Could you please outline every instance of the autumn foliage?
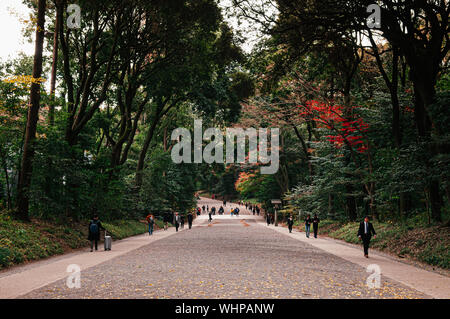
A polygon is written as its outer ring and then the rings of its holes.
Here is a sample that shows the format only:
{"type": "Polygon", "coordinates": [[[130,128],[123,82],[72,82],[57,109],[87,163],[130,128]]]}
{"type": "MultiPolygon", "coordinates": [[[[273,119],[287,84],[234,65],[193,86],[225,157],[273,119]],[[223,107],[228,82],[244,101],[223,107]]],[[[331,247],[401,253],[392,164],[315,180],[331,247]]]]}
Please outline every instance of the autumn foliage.
{"type": "MultiPolygon", "coordinates": [[[[369,130],[369,125],[359,116],[354,112],[348,112],[348,108],[340,105],[329,104],[315,100],[308,100],[305,105],[298,105],[300,114],[304,117],[309,117],[320,127],[326,128],[335,132],[335,134],[326,136],[327,140],[338,147],[346,145],[355,149],[360,153],[366,152],[368,148],[368,145],[366,141],[365,134],[369,130]]],[[[356,107],[352,107],[350,111],[353,111],[356,107]]]]}

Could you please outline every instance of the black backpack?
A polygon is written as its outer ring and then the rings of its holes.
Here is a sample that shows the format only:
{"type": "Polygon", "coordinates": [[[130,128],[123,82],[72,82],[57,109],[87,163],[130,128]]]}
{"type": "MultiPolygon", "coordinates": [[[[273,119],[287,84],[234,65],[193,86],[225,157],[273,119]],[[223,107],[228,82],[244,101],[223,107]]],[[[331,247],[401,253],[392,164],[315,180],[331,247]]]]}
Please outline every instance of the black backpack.
{"type": "Polygon", "coordinates": [[[90,232],[93,234],[97,234],[99,233],[99,229],[98,225],[96,221],[91,221],[91,223],[89,227],[90,232]]]}

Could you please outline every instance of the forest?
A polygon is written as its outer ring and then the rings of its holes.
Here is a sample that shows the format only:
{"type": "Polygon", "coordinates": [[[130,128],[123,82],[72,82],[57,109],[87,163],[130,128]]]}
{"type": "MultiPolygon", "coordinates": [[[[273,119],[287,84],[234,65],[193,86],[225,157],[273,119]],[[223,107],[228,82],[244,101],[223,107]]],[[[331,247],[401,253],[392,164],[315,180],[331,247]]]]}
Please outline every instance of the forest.
{"type": "Polygon", "coordinates": [[[449,268],[450,178],[450,147],[449,2],[445,0],[354,0],[223,0],[112,0],[108,1],[22,0],[34,11],[29,20],[22,21],[25,36],[35,43],[35,56],[20,55],[0,62],[0,204],[2,224],[11,219],[27,223],[37,220],[68,224],[86,221],[95,213],[107,221],[143,219],[150,211],[157,216],[176,211],[184,214],[196,208],[197,192],[232,201],[240,200],[261,205],[264,211],[273,213],[272,199],[282,199],[281,221],[291,214],[300,221],[307,214],[316,214],[328,222],[353,223],[368,215],[377,222],[404,225],[408,229],[429,229],[439,256],[427,262],[449,268]],[[280,128],[280,166],[276,174],[261,174],[259,164],[173,163],[170,153],[176,142],[170,139],[172,131],[180,126],[193,130],[195,119],[203,119],[204,127],[233,128],[280,128]],[[366,9],[375,2],[380,10],[379,26],[367,22],[371,12],[366,9]],[[80,17],[68,8],[72,3],[80,7],[80,17]]]}

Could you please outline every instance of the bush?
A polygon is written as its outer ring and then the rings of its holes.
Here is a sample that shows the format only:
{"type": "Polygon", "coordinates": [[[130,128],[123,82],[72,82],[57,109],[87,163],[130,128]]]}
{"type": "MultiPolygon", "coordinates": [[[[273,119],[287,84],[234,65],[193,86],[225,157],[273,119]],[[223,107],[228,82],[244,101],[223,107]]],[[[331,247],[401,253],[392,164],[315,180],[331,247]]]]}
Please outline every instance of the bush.
{"type": "Polygon", "coordinates": [[[5,247],[0,247],[0,266],[5,267],[10,265],[11,253],[9,249],[5,247]]]}

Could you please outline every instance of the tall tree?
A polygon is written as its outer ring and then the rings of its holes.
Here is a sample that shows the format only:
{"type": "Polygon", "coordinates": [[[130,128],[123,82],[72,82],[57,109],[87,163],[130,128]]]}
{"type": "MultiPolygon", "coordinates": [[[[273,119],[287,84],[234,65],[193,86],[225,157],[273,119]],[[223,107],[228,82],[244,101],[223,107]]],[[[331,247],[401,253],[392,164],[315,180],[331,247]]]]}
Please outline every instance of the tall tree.
{"type": "Polygon", "coordinates": [[[50,96],[51,100],[49,104],[49,112],[48,116],[50,125],[54,125],[55,115],[55,99],[56,81],[57,69],[59,46],[59,42],[58,38],[59,26],[62,22],[61,20],[63,16],[63,8],[61,4],[61,0],[54,0],[55,10],[56,15],[54,28],[53,39],[53,44],[52,63],[50,85],[50,96]]]}
{"type": "Polygon", "coordinates": [[[30,97],[30,104],[28,112],[23,151],[22,160],[17,192],[17,215],[20,219],[29,220],[29,191],[31,183],[33,163],[34,153],[34,144],[36,137],[36,133],[40,104],[40,95],[42,67],[43,61],[43,48],[45,24],[46,0],[39,0],[37,8],[37,22],[35,40],[35,48],[33,74],[33,82],[31,86],[30,97]]]}

